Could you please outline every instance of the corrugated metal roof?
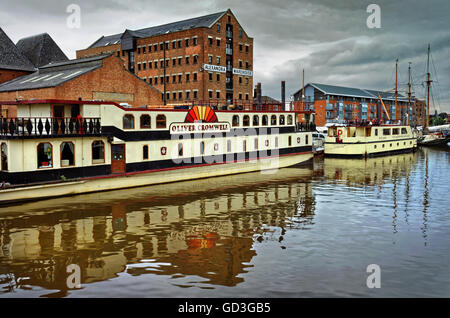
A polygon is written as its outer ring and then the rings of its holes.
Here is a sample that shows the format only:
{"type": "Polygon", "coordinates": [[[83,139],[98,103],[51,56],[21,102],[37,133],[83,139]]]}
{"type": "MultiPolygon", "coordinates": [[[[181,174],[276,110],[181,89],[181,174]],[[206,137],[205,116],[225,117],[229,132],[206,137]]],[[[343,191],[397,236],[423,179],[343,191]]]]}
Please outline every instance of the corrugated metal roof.
{"type": "Polygon", "coordinates": [[[35,71],[36,69],[32,63],[22,53],[0,27],[0,68],[5,69],[17,70],[28,71],[35,71]]]}
{"type": "MultiPolygon", "coordinates": [[[[131,31],[133,30],[127,30],[135,36],[141,38],[154,36],[171,32],[175,32],[185,30],[202,27],[210,27],[220,18],[228,11],[225,11],[216,13],[199,17],[189,19],[166,24],[142,29],[131,31]]],[[[105,46],[120,43],[120,40],[123,33],[115,34],[116,35],[103,36],[91,45],[89,48],[105,46]]]]}

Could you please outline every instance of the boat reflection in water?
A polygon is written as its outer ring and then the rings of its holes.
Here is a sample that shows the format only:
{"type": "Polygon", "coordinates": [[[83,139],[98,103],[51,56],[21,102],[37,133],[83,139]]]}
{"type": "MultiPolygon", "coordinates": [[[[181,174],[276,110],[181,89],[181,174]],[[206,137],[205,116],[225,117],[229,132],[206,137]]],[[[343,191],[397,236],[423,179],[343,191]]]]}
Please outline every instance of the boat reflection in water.
{"type": "Polygon", "coordinates": [[[406,153],[397,155],[367,158],[363,160],[359,159],[348,159],[330,158],[328,157],[324,159],[324,174],[328,179],[342,181],[349,185],[382,185],[384,181],[394,182],[400,177],[409,176],[416,163],[416,157],[414,153],[406,153]]]}
{"type": "MultiPolygon", "coordinates": [[[[201,285],[235,286],[243,281],[251,260],[256,254],[253,245],[256,240],[261,240],[263,234],[276,227],[287,229],[294,225],[306,226],[313,220],[315,203],[311,188],[312,169],[308,166],[281,169],[274,174],[253,173],[140,188],[62,198],[24,204],[19,207],[0,207],[0,286],[4,292],[17,292],[36,287],[42,288],[40,296],[61,297],[68,295],[66,267],[70,264],[80,265],[82,285],[111,279],[123,272],[133,275],[168,275],[174,278],[196,275],[206,279],[201,285]]],[[[177,285],[175,278],[171,283],[177,285]]]]}

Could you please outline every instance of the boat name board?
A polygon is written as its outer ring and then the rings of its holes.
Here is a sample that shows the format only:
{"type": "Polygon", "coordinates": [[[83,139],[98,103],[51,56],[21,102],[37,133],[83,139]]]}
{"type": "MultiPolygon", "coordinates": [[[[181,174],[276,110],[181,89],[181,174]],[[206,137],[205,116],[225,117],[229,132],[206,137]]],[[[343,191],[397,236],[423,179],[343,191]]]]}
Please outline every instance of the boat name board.
{"type": "Polygon", "coordinates": [[[202,123],[172,123],[169,128],[170,134],[176,134],[197,133],[219,133],[230,132],[230,123],[226,122],[206,123],[202,123]]]}

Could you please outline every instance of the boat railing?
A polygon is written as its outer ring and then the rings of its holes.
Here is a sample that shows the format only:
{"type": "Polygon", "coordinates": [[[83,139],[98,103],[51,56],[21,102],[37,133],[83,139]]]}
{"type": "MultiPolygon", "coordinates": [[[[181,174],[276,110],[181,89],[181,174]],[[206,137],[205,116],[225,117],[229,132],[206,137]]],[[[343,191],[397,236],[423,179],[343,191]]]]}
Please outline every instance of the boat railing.
{"type": "Polygon", "coordinates": [[[86,117],[66,117],[62,118],[42,117],[15,117],[11,118],[0,118],[0,137],[54,137],[72,135],[76,135],[97,136],[101,134],[101,125],[100,118],[86,117]]]}

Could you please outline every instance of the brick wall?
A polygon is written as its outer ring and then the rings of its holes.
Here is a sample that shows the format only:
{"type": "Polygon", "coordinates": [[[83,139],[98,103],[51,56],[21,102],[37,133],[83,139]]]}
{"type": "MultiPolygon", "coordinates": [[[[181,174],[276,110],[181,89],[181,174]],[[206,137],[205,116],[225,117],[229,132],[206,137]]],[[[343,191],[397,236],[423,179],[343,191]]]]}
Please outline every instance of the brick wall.
{"type": "Polygon", "coordinates": [[[4,69],[0,69],[0,84],[14,79],[16,78],[30,73],[30,72],[23,71],[9,70],[4,69]]]}

